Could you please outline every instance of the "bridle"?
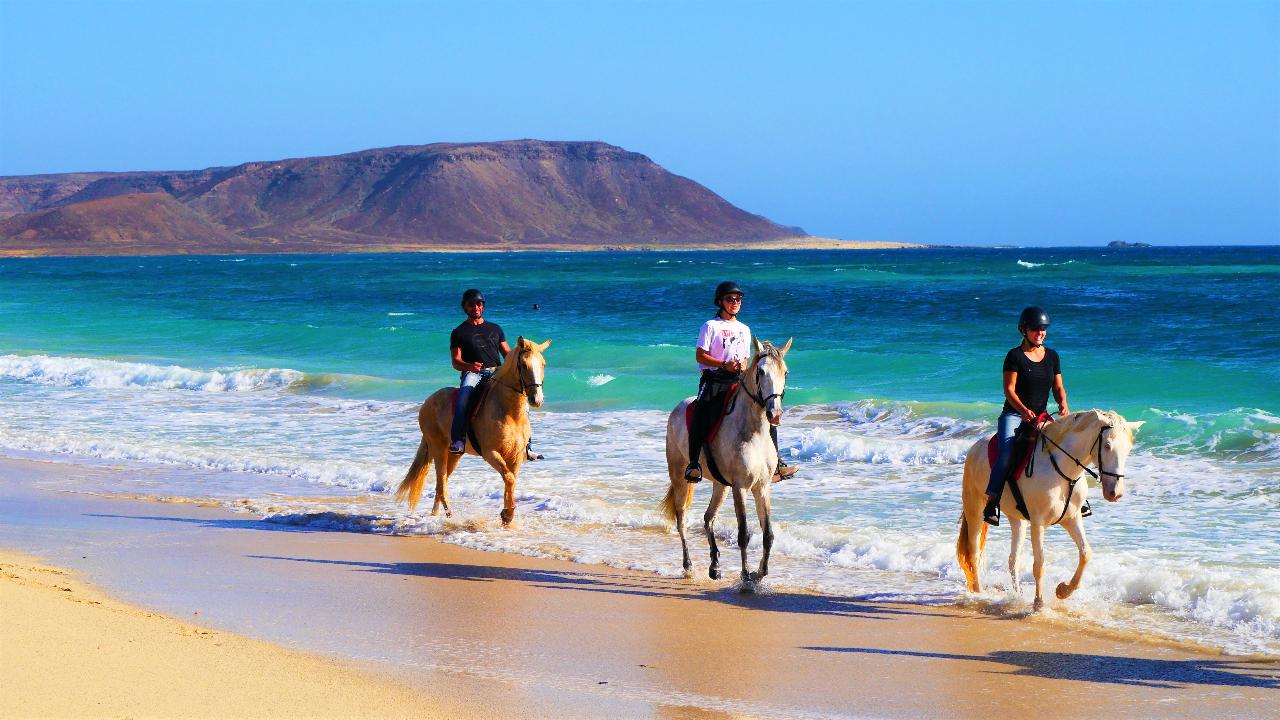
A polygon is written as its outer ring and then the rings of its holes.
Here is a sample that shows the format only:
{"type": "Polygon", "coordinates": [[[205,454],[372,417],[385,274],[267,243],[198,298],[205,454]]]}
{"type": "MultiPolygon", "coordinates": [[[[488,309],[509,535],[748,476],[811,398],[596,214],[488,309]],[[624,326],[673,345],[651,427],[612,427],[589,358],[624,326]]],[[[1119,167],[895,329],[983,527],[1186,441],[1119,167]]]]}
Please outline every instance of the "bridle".
{"type": "Polygon", "coordinates": [[[762,380],[764,373],[763,361],[768,357],[773,357],[772,353],[765,352],[759,354],[759,356],[754,364],[755,372],[755,383],[756,389],[754,393],[745,382],[742,385],[743,392],[761,407],[767,411],[768,403],[775,397],[781,399],[785,397],[785,380],[784,382],[783,391],[779,393],[774,393],[764,396],[761,394],[762,380]]]}
{"type": "MultiPolygon", "coordinates": [[[[1089,450],[1083,455],[1087,458],[1097,447],[1097,462],[1098,472],[1096,473],[1088,467],[1079,459],[1070,454],[1055,441],[1041,427],[1040,435],[1044,442],[1052,445],[1074,462],[1082,469],[1096,480],[1100,480],[1101,475],[1113,477],[1120,481],[1125,475],[1106,470],[1103,465],[1102,458],[1103,442],[1106,431],[1115,429],[1113,425],[1103,425],[1089,450]]],[[[1065,479],[1072,480],[1060,468],[1052,453],[1046,451],[1055,469],[1065,479]]]]}
{"type": "MultiPolygon", "coordinates": [[[[531,352],[528,350],[520,350],[516,360],[517,364],[516,371],[519,383],[519,387],[518,392],[528,397],[530,388],[535,390],[542,387],[543,383],[536,383],[526,380],[524,369],[528,364],[524,361],[531,352]]],[[[505,383],[511,390],[516,390],[516,386],[505,383]]]]}

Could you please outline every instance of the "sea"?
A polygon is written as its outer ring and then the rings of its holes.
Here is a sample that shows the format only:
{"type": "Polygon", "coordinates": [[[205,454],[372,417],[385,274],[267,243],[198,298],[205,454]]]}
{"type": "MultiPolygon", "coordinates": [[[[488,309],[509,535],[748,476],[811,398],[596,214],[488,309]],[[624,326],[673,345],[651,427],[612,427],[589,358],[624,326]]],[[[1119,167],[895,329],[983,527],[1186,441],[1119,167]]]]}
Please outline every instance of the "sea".
{"type": "MultiPolygon", "coordinates": [[[[666,415],[697,387],[693,345],[718,281],[734,279],[745,288],[744,320],[758,338],[793,343],[780,445],[800,474],[772,487],[777,539],[764,592],[809,591],[883,601],[965,606],[996,615],[1025,614],[1030,602],[1030,547],[1026,547],[1021,595],[1010,588],[1007,525],[990,532],[982,595],[967,594],[954,554],[964,453],[990,435],[1001,406],[1001,360],[1019,339],[1015,321],[1024,305],[1041,305],[1052,319],[1046,343],[1059,352],[1071,409],[1107,408],[1143,425],[1128,464],[1125,497],[1109,504],[1091,487],[1094,515],[1085,522],[1095,556],[1076,595],[1062,603],[1051,592],[1076,566],[1075,546],[1060,528],[1048,530],[1046,581],[1051,621],[1246,654],[1280,654],[1280,247],[1189,247],[1181,248],[942,248],[871,251],[748,251],[313,255],[0,259],[0,454],[128,470],[68,476],[68,490],[158,500],[213,502],[272,523],[338,532],[428,536],[464,546],[681,575],[680,544],[657,508],[668,484],[663,450],[666,415]],[[549,340],[545,405],[531,414],[535,446],[547,459],[525,464],[517,485],[517,527],[500,526],[501,479],[476,457],[465,457],[450,483],[454,518],[430,517],[430,491],[415,513],[392,498],[419,444],[416,408],[435,389],[458,382],[448,360],[448,333],[463,319],[458,298],[470,286],[487,294],[486,316],[514,339],[549,340]]],[[[718,525],[728,579],[738,576],[733,510],[725,509],[718,525]]],[[[705,540],[696,522],[690,538],[697,583],[731,590],[731,581],[709,581],[705,540]]],[[[710,493],[703,483],[694,502],[699,516],[710,493]]],[[[753,532],[749,558],[759,559],[759,532],[753,532]]]]}

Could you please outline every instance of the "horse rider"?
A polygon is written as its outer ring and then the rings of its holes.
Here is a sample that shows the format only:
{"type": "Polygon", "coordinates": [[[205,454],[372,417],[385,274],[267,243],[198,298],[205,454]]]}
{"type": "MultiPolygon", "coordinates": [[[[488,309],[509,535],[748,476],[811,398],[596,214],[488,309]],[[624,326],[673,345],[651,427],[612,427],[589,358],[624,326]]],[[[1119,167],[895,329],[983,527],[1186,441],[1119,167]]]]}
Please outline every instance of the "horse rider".
{"type": "MultiPolygon", "coordinates": [[[[1005,403],[997,422],[998,456],[992,468],[986,492],[987,501],[983,513],[983,520],[991,525],[999,525],[999,503],[1010,467],[1013,462],[1014,437],[1021,423],[1033,423],[1047,408],[1048,396],[1052,390],[1061,417],[1068,414],[1067,394],[1063,382],[1058,353],[1044,344],[1049,326],[1049,316],[1041,307],[1032,306],[1024,309],[1019,316],[1018,326],[1022,339],[1021,343],[1007,352],[1003,365],[1003,388],[1005,403]]],[[[1087,501],[1081,512],[1086,517],[1089,513],[1087,501]]]]}
{"type": "Polygon", "coordinates": [[[461,372],[459,391],[455,394],[454,411],[451,427],[449,452],[461,455],[464,451],[468,420],[467,411],[470,397],[482,380],[487,380],[496,370],[511,349],[499,324],[484,320],[485,298],[481,291],[473,288],[465,290],[460,303],[467,318],[451,332],[450,347],[453,368],[461,372]]]}
{"type": "MultiPolygon", "coordinates": [[[[701,372],[697,400],[689,433],[689,461],[683,477],[690,483],[702,480],[702,470],[699,459],[707,434],[722,410],[726,395],[734,383],[738,382],[750,356],[751,342],[751,329],[737,319],[743,303],[743,291],[735,281],[724,281],[717,286],[714,298],[717,314],[702,325],[698,336],[695,357],[701,372]]],[[[786,464],[779,455],[779,462],[772,479],[776,482],[796,474],[797,468],[786,464]]],[[[770,432],[776,450],[778,446],[777,429],[771,425],[770,432]]]]}
{"type": "MultiPolygon", "coordinates": [[[[464,454],[467,427],[469,420],[467,411],[470,398],[476,387],[483,381],[491,377],[511,349],[499,324],[484,319],[485,299],[481,291],[473,288],[465,290],[460,303],[467,318],[451,332],[450,343],[452,366],[461,373],[459,389],[455,396],[454,411],[451,425],[449,453],[464,454]]],[[[526,457],[531,460],[542,459],[543,455],[533,452],[530,440],[526,450],[526,457]]]]}

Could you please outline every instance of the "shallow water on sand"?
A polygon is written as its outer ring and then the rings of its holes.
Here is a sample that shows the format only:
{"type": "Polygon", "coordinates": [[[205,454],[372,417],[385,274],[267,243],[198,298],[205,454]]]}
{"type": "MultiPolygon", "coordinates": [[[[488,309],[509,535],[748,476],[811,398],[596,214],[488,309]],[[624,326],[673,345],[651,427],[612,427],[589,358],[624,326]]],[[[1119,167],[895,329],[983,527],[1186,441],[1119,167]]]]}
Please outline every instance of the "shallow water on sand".
{"type": "MultiPolygon", "coordinates": [[[[727,276],[748,288],[744,318],[763,339],[795,337],[781,447],[802,474],[773,488],[777,533],[770,585],[938,603],[967,602],[953,552],[963,454],[988,433],[999,408],[999,360],[1018,337],[1010,327],[1023,304],[1043,303],[1054,320],[1048,343],[1060,352],[1073,408],[1105,407],[1146,423],[1128,467],[1128,493],[1119,504],[1104,503],[1095,488],[1088,530],[1095,554],[1079,593],[1055,610],[1068,622],[1096,623],[1245,652],[1280,653],[1280,532],[1275,528],[1280,491],[1280,318],[1254,310],[1280,301],[1280,252],[1275,248],[1149,250],[1041,249],[748,253],[654,253],[0,260],[0,446],[9,454],[123,464],[138,470],[101,492],[214,499],[283,523],[435,536],[464,545],[679,573],[679,544],[656,512],[666,484],[662,449],[666,411],[695,387],[691,339],[710,309],[709,288],[727,276]],[[447,364],[447,333],[460,320],[455,297],[468,285],[486,289],[489,315],[514,336],[550,339],[547,403],[534,417],[535,439],[549,460],[526,465],[518,489],[518,532],[497,528],[501,482],[474,458],[463,462],[451,486],[456,515],[451,521],[408,513],[390,499],[416,447],[415,405],[433,389],[456,381],[447,364]]],[[[979,600],[999,612],[1020,612],[1026,603],[1004,591],[1008,533],[992,532],[986,579],[998,588],[979,600]]],[[[1063,532],[1050,530],[1048,582],[1066,579],[1075,564],[1075,549],[1063,532]]],[[[736,569],[731,512],[719,524],[729,577],[736,569]]],[[[705,544],[698,530],[690,538],[699,574],[706,570],[705,544]]]]}

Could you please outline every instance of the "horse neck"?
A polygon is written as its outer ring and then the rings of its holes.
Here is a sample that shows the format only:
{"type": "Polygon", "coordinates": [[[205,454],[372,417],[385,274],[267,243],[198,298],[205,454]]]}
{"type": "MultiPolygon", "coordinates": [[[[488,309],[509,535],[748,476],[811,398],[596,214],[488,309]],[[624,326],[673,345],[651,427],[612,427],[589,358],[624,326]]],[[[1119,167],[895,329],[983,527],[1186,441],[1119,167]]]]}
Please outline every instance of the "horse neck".
{"type": "MultiPolygon", "coordinates": [[[[1092,446],[1096,439],[1102,423],[1092,411],[1087,411],[1082,417],[1070,420],[1063,424],[1068,426],[1060,438],[1054,431],[1054,424],[1049,425],[1047,431],[1048,437],[1058,444],[1062,449],[1087,466],[1093,464],[1094,456],[1090,451],[1094,449],[1092,446]],[[1085,453],[1090,453],[1090,457],[1085,457],[1085,453]]],[[[1051,453],[1055,448],[1050,444],[1047,448],[1051,453]]]]}
{"type": "Polygon", "coordinates": [[[726,419],[753,428],[757,433],[768,428],[768,424],[764,409],[750,395],[760,396],[761,392],[757,382],[754,363],[740,381],[739,395],[726,419]]]}
{"type": "Polygon", "coordinates": [[[527,399],[520,385],[520,379],[518,366],[519,358],[514,354],[518,351],[513,350],[491,379],[495,386],[495,398],[505,410],[504,414],[511,414],[512,409],[517,411],[527,405],[527,399]]]}

